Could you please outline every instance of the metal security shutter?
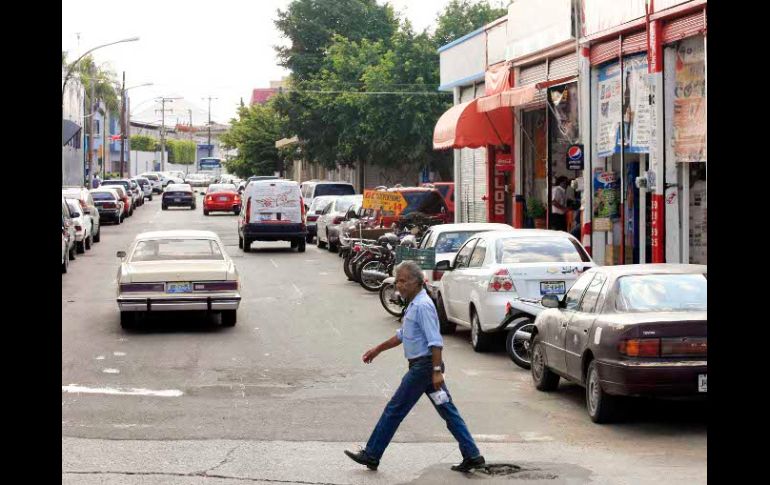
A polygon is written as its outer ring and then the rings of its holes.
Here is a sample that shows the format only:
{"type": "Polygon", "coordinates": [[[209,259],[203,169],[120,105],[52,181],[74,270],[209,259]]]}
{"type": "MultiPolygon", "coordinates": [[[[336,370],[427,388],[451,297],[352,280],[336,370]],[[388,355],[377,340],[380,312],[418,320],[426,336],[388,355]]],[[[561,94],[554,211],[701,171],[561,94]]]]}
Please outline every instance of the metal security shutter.
{"type": "Polygon", "coordinates": [[[623,37],[621,49],[623,55],[638,53],[647,51],[647,35],[645,30],[624,36],[623,37]]]}
{"type": "Polygon", "coordinates": [[[706,22],[705,9],[688,16],[679,18],[665,23],[662,29],[662,35],[663,43],[667,44],[675,42],[687,37],[706,33],[706,22]]]}
{"type": "MultiPolygon", "coordinates": [[[[545,81],[547,80],[546,63],[544,62],[539,64],[523,67],[520,70],[519,79],[515,81],[515,86],[520,86],[532,84],[545,81]]],[[[529,106],[545,103],[546,95],[544,90],[539,90],[532,102],[527,104],[529,106]]]]}
{"type": "Polygon", "coordinates": [[[469,218],[469,222],[487,222],[487,213],[486,206],[487,202],[483,199],[487,194],[487,150],[483,148],[473,150],[474,190],[473,211],[469,218]]]}
{"type": "Polygon", "coordinates": [[[573,53],[560,57],[549,60],[548,75],[548,80],[560,79],[571,76],[578,76],[578,68],[577,55],[573,51],[573,53]]]}
{"type": "Polygon", "coordinates": [[[590,65],[596,65],[601,64],[610,60],[618,58],[620,49],[619,38],[612,38],[614,39],[592,45],[590,49],[590,65]]]}
{"type": "Polygon", "coordinates": [[[466,148],[461,149],[461,181],[460,190],[455,199],[455,203],[462,205],[462,222],[469,222],[471,217],[474,212],[474,207],[473,202],[475,197],[474,190],[474,150],[466,148]]]}

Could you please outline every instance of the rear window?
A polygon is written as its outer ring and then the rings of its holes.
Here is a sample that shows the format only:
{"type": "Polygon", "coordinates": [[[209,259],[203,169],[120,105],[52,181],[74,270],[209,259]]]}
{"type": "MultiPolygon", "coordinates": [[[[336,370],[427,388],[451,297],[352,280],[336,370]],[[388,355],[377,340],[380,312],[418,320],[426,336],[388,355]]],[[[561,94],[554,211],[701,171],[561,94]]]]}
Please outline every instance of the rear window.
{"type": "Polygon", "coordinates": [[[131,188],[129,182],[121,181],[114,181],[108,180],[103,182],[102,181],[102,185],[115,185],[123,187],[127,189],[131,188]]]}
{"type": "Polygon", "coordinates": [[[528,263],[558,263],[562,262],[571,263],[590,262],[587,254],[569,239],[564,237],[519,237],[498,240],[496,244],[496,253],[497,261],[503,264],[528,263]]]}
{"type": "Polygon", "coordinates": [[[616,302],[616,309],[621,312],[696,311],[707,311],[707,279],[705,275],[699,274],[660,274],[658,275],[636,275],[620,277],[618,281],[618,298],[616,302]]]}
{"type": "Polygon", "coordinates": [[[440,193],[432,191],[422,191],[418,192],[401,192],[407,203],[406,208],[402,211],[401,215],[406,215],[411,213],[418,212],[426,214],[440,214],[445,205],[440,193]]]}
{"type": "Polygon", "coordinates": [[[116,199],[115,198],[112,194],[104,192],[92,192],[92,196],[94,200],[108,200],[112,201],[116,199]]]}
{"type": "Polygon", "coordinates": [[[221,249],[216,241],[208,239],[161,239],[157,240],[149,240],[139,241],[131,257],[131,262],[156,261],[183,260],[222,260],[224,259],[221,249]]]}
{"type": "Polygon", "coordinates": [[[213,184],[215,185],[210,185],[208,189],[208,193],[223,192],[233,192],[237,191],[235,185],[231,184],[213,184]]]}
{"type": "Polygon", "coordinates": [[[314,211],[319,211],[324,209],[329,203],[331,199],[325,198],[315,198],[311,204],[309,210],[314,211]]]}
{"type": "Polygon", "coordinates": [[[144,177],[148,179],[149,180],[154,181],[158,181],[159,179],[157,175],[145,175],[144,177]]]}
{"type": "Polygon", "coordinates": [[[314,197],[322,196],[327,195],[355,195],[355,191],[352,185],[348,184],[318,184],[315,189],[314,197]]]}
{"type": "Polygon", "coordinates": [[[340,198],[335,201],[335,205],[334,210],[336,212],[346,212],[354,204],[355,200],[354,199],[340,198]]]}
{"type": "Polygon", "coordinates": [[[435,244],[436,253],[440,253],[457,252],[467,239],[479,231],[459,231],[457,232],[447,232],[439,234],[435,244]]]}

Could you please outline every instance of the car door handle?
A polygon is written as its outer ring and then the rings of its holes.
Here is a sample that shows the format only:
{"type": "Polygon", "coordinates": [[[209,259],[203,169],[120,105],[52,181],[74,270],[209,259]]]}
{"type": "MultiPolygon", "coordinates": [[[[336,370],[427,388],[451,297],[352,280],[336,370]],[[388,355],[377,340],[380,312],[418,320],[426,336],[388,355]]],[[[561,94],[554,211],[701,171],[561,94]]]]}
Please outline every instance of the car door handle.
{"type": "Polygon", "coordinates": [[[567,322],[565,322],[561,324],[562,329],[563,328],[566,328],[567,326],[567,322]]]}
{"type": "Polygon", "coordinates": [[[583,332],[587,334],[588,333],[588,329],[584,329],[583,332]]]}

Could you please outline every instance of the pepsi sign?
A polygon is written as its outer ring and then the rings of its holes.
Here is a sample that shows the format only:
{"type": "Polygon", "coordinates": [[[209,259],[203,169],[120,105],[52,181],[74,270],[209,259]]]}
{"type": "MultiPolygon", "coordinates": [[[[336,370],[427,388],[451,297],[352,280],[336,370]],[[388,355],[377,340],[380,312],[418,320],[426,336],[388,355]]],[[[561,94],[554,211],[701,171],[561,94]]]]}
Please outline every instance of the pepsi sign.
{"type": "Polygon", "coordinates": [[[573,144],[568,147],[566,156],[567,168],[570,170],[584,170],[584,152],[582,144],[573,144]]]}

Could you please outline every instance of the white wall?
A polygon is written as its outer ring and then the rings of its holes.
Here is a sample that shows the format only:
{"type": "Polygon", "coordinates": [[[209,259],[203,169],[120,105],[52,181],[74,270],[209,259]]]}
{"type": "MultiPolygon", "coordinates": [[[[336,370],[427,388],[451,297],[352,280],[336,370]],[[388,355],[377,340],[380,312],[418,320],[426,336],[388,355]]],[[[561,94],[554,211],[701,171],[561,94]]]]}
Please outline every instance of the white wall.
{"type": "MultiPolygon", "coordinates": [[[[572,21],[571,6],[572,0],[517,0],[508,6],[506,59],[510,60],[534,53],[563,42],[572,39],[572,21]]],[[[619,0],[607,0],[613,2],[619,0]]]]}

